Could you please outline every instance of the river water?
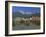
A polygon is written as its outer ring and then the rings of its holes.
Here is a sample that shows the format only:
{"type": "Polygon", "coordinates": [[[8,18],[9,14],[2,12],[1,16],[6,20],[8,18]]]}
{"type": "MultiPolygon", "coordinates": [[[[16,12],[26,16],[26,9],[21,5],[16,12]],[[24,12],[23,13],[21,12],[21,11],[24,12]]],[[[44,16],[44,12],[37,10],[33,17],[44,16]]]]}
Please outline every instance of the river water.
{"type": "Polygon", "coordinates": [[[21,24],[19,25],[17,25],[13,26],[13,30],[29,30],[40,29],[40,25],[28,24],[30,25],[21,24]]]}

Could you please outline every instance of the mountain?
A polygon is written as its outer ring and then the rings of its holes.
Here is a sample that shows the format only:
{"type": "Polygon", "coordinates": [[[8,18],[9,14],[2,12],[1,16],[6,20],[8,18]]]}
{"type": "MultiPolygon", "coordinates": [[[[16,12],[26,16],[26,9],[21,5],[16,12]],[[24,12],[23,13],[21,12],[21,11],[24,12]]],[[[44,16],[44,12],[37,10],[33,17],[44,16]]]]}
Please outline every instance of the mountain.
{"type": "Polygon", "coordinates": [[[36,13],[34,14],[32,15],[34,16],[40,16],[40,13],[36,13]]]}
{"type": "Polygon", "coordinates": [[[15,11],[17,12],[13,12],[13,18],[17,17],[21,17],[28,18],[33,16],[31,15],[36,15],[36,16],[40,14],[36,13],[34,14],[31,12],[27,12],[19,11],[15,11]]]}

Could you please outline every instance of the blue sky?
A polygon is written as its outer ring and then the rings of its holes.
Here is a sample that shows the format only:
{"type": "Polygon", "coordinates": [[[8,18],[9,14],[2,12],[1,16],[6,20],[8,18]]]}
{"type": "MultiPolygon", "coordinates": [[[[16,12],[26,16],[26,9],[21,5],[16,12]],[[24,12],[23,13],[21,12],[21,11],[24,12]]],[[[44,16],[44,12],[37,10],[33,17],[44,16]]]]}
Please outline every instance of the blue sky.
{"type": "Polygon", "coordinates": [[[14,6],[13,5],[12,10],[13,13],[20,10],[26,12],[31,12],[36,13],[40,13],[40,7],[22,7],[18,6],[14,6]]]}

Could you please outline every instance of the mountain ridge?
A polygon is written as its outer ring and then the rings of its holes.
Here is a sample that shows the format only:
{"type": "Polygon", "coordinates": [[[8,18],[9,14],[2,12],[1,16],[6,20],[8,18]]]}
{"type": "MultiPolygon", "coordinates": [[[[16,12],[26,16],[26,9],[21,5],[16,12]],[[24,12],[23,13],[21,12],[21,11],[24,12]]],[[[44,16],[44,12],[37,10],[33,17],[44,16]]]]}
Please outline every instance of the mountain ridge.
{"type": "Polygon", "coordinates": [[[13,17],[27,17],[28,18],[33,16],[31,15],[35,15],[36,16],[40,14],[36,13],[35,14],[31,12],[31,13],[26,12],[28,13],[25,12],[25,14],[23,11],[17,11],[13,13],[13,17]]]}

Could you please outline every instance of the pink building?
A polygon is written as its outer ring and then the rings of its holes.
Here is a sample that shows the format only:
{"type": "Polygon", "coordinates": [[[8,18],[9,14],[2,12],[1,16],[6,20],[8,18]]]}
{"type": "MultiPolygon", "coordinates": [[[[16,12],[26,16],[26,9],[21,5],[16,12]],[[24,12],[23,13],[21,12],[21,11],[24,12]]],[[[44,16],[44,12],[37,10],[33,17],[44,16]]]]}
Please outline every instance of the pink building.
{"type": "Polygon", "coordinates": [[[32,21],[40,21],[40,16],[32,16],[32,21]]]}

